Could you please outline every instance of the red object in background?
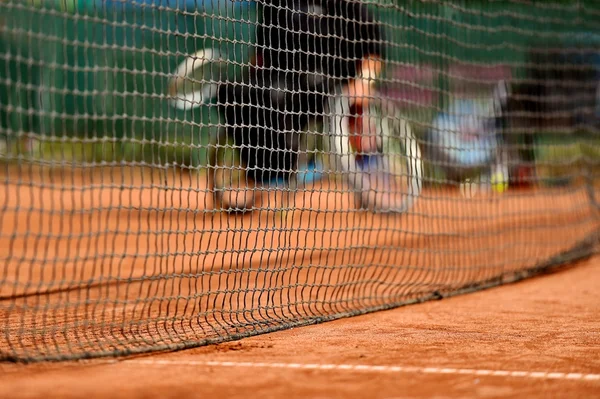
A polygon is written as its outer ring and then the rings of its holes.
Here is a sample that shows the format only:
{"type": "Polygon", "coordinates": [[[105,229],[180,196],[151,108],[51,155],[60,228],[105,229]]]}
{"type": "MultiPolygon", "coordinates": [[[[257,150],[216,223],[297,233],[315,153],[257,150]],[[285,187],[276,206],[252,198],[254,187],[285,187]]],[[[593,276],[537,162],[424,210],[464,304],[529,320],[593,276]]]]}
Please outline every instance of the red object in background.
{"type": "Polygon", "coordinates": [[[523,188],[531,186],[533,183],[534,174],[534,170],[532,166],[526,165],[520,165],[515,168],[513,173],[513,177],[511,183],[512,186],[519,188],[523,188]]]}
{"type": "Polygon", "coordinates": [[[355,151],[360,153],[363,150],[362,145],[363,119],[363,109],[362,105],[357,104],[353,104],[350,108],[350,116],[348,117],[349,135],[349,140],[352,147],[355,151]]]}

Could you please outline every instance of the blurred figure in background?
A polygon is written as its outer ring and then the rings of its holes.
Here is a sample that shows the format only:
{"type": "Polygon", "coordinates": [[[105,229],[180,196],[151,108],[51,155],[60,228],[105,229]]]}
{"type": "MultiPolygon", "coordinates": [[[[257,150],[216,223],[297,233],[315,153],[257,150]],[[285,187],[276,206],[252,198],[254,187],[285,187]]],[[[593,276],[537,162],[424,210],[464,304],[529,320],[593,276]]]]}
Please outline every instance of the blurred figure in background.
{"type": "Polygon", "coordinates": [[[247,189],[243,194],[239,191],[278,180],[289,181],[298,165],[300,135],[305,132],[311,118],[320,118],[325,110],[327,97],[340,87],[345,87],[344,94],[355,98],[357,106],[368,97],[373,78],[381,71],[384,54],[382,30],[366,5],[356,1],[342,0],[268,0],[261,3],[262,9],[259,13],[261,20],[257,27],[255,61],[247,82],[228,83],[220,86],[218,93],[218,103],[225,118],[227,134],[240,150],[245,176],[237,179],[225,174],[217,184],[223,186],[230,185],[228,194],[223,195],[223,207],[245,210],[252,205],[253,197],[247,189]]]}
{"type": "Polygon", "coordinates": [[[525,138],[520,150],[523,158],[535,164],[536,178],[548,184],[569,183],[574,177],[572,169],[576,162],[590,162],[589,154],[585,157],[578,144],[589,142],[592,148],[597,146],[596,142],[600,137],[600,47],[580,42],[579,44],[565,44],[551,48],[541,47],[533,47],[528,54],[524,80],[514,85],[509,105],[509,128],[512,135],[521,134],[525,138]]]}
{"type": "Polygon", "coordinates": [[[431,128],[426,132],[425,143],[426,150],[425,154],[430,161],[445,172],[445,176],[449,181],[458,182],[480,175],[484,175],[483,180],[490,180],[492,175],[497,172],[493,168],[503,162],[502,155],[502,124],[508,100],[509,86],[505,81],[500,81],[490,93],[489,97],[484,99],[474,98],[457,98],[452,100],[448,109],[441,112],[434,118],[431,128]]]}
{"type": "Polygon", "coordinates": [[[522,79],[508,83],[500,82],[487,99],[471,98],[454,98],[448,108],[435,117],[425,136],[426,155],[431,162],[445,172],[445,178],[452,182],[462,182],[466,179],[480,178],[486,181],[491,168],[503,169],[504,179],[513,186],[528,185],[535,182],[535,170],[543,175],[552,174],[544,164],[553,164],[552,170],[567,169],[585,156],[573,149],[579,141],[597,139],[600,126],[600,51],[589,46],[566,46],[556,48],[534,47],[528,53],[522,79]],[[551,144],[555,147],[552,151],[547,150],[551,144]]]}

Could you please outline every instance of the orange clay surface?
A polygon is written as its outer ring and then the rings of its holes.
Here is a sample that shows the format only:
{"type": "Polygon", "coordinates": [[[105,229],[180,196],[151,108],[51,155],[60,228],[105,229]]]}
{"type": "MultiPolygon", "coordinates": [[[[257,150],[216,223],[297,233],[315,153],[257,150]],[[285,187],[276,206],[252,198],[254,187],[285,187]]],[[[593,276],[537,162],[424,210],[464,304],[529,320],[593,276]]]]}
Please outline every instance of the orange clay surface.
{"type": "Polygon", "coordinates": [[[76,363],[20,365],[0,364],[0,398],[97,398],[216,398],[220,397],[353,398],[592,398],[600,396],[600,258],[594,258],[557,273],[473,294],[249,338],[235,342],[185,351],[117,360],[102,360],[76,363]],[[326,365],[332,369],[299,368],[307,365],[326,365]]]}
{"type": "MultiPolygon", "coordinates": [[[[334,267],[329,276],[308,269],[305,274],[280,272],[278,279],[255,278],[245,281],[224,276],[199,287],[220,296],[217,284],[260,288],[267,285],[317,284],[325,279],[334,285],[320,290],[287,291],[270,298],[275,311],[253,317],[300,317],[309,313],[324,313],[380,304],[369,296],[357,305],[351,300],[361,290],[389,301],[417,298],[419,281],[423,291],[446,290],[469,281],[481,281],[501,272],[530,266],[570,246],[597,228],[596,216],[582,190],[519,192],[493,199],[476,198],[468,202],[449,192],[427,190],[411,214],[395,219],[353,212],[344,188],[323,183],[309,194],[299,192],[292,198],[296,210],[285,212],[265,211],[235,219],[201,212],[207,202],[202,188],[180,178],[142,180],[117,174],[67,176],[72,182],[65,188],[65,177],[39,172],[40,185],[19,183],[12,177],[0,189],[0,238],[11,243],[9,257],[3,247],[5,281],[29,281],[37,284],[5,284],[0,296],[15,305],[5,325],[8,334],[17,334],[22,322],[35,323],[37,315],[19,314],[20,299],[10,299],[10,295],[28,295],[45,288],[44,300],[50,302],[68,287],[51,286],[52,280],[38,264],[49,264],[69,278],[85,279],[120,275],[144,275],[155,256],[169,252],[174,260],[159,266],[173,273],[201,265],[224,271],[243,264],[247,273],[267,273],[253,270],[253,265],[320,264],[334,267]],[[374,275],[377,263],[419,266],[418,272],[374,275]],[[257,255],[240,250],[250,248],[284,248],[281,253],[257,255]],[[360,290],[347,290],[333,283],[352,279],[361,281],[360,290]],[[366,264],[374,267],[348,276],[343,265],[366,264]],[[114,268],[103,268],[94,254],[105,254],[104,260],[119,259],[114,268]],[[336,297],[341,308],[320,307],[321,300],[336,297]],[[366,245],[358,253],[348,248],[357,241],[366,245]],[[96,209],[84,218],[75,209],[96,209]],[[307,302],[306,307],[289,305],[300,298],[307,302]],[[135,252],[151,254],[143,259],[135,257],[135,252]],[[91,230],[98,233],[91,237],[80,233],[91,230]],[[201,237],[210,229],[213,240],[201,237]],[[174,188],[168,192],[156,184],[174,188]]],[[[84,397],[135,398],[298,397],[391,398],[600,397],[600,258],[595,257],[551,274],[471,294],[247,338],[238,341],[177,352],[90,361],[37,364],[0,364],[0,398],[84,397]]],[[[240,296],[219,301],[222,320],[232,322],[237,307],[259,307],[261,299],[240,296]]],[[[103,288],[100,281],[97,291],[87,290],[90,299],[123,294],[123,290],[103,288]]],[[[120,326],[128,325],[133,314],[106,305],[106,312],[121,315],[120,326]]],[[[179,284],[172,289],[185,300],[193,285],[179,284]]],[[[148,317],[176,309],[146,306],[148,317]]],[[[80,307],[72,317],[93,317],[80,307]]],[[[199,329],[179,332],[192,337],[199,329]]],[[[163,286],[155,295],[170,295],[163,286]]],[[[39,342],[23,343],[30,350],[39,342]]],[[[54,321],[59,323],[63,315],[56,313],[54,321]]],[[[123,304],[134,299],[122,297],[123,304]]]]}

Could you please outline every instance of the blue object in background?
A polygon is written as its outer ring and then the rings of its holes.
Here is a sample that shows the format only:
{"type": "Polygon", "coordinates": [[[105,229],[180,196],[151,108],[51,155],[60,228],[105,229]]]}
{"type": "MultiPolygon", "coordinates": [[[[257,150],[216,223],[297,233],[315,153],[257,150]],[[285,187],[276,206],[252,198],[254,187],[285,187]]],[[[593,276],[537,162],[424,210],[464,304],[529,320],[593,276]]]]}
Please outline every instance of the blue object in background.
{"type": "Polygon", "coordinates": [[[463,168],[475,168],[489,165],[494,161],[498,146],[498,141],[495,115],[490,115],[489,108],[475,100],[467,99],[461,99],[453,102],[448,111],[438,114],[429,133],[429,139],[434,161],[443,161],[442,168],[449,168],[456,167],[463,168]]]}

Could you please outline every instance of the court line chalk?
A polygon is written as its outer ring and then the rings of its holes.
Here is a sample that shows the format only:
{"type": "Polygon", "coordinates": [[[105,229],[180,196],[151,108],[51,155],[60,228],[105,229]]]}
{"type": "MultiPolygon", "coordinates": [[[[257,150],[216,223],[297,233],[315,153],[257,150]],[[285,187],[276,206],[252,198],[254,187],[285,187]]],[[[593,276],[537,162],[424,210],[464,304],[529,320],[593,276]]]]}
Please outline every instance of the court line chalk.
{"type": "Polygon", "coordinates": [[[223,367],[242,368],[261,368],[284,369],[316,370],[355,371],[381,373],[403,373],[426,374],[464,375],[483,376],[524,378],[554,380],[600,381],[600,374],[571,373],[561,372],[493,370],[487,369],[469,369],[451,368],[374,365],[331,364],[277,363],[253,362],[209,361],[151,359],[137,359],[120,362],[126,364],[168,366],[166,365],[193,366],[223,367]]]}

